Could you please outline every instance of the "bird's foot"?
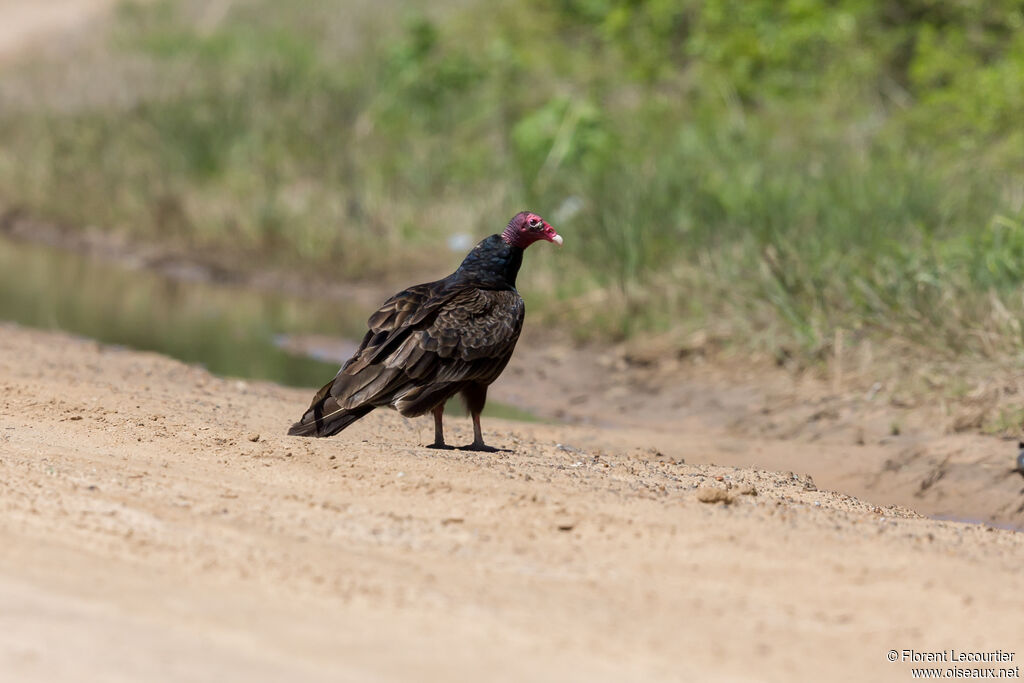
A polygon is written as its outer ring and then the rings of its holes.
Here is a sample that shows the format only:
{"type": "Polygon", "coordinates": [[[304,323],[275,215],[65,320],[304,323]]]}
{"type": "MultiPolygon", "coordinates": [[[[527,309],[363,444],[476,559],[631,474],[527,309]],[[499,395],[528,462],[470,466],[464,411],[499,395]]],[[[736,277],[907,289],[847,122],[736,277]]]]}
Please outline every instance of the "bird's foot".
{"type": "Polygon", "coordinates": [[[460,447],[459,450],[491,453],[502,452],[512,452],[510,449],[498,448],[487,445],[482,442],[473,442],[473,443],[460,447]]]}
{"type": "Polygon", "coordinates": [[[444,450],[453,450],[456,448],[443,442],[435,442],[425,446],[426,448],[444,450]]]}

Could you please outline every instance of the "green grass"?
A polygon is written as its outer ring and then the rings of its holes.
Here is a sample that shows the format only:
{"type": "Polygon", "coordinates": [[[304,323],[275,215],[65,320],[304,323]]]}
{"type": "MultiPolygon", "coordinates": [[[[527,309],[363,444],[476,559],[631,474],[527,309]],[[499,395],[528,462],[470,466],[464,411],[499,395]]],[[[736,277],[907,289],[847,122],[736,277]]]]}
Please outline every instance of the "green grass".
{"type": "MultiPolygon", "coordinates": [[[[1018,162],[1024,152],[1024,2],[951,3],[878,1],[652,0],[469,1],[441,3],[424,16],[413,3],[296,2],[235,1],[220,22],[210,22],[197,2],[127,4],[120,10],[104,60],[142,62],[146,78],[119,76],[134,98],[0,110],[0,198],[48,218],[245,258],[359,278],[432,268],[440,275],[456,258],[443,245],[455,233],[489,234],[526,205],[546,215],[567,239],[564,250],[532,248],[521,285],[535,315],[587,338],[617,339],[649,332],[683,335],[701,329],[719,341],[812,361],[826,356],[839,328],[853,346],[863,339],[897,339],[942,355],[1000,356],[1024,351],[1020,320],[1024,310],[1024,175],[1018,162]]],[[[96,79],[107,74],[97,57],[96,79]]]]}

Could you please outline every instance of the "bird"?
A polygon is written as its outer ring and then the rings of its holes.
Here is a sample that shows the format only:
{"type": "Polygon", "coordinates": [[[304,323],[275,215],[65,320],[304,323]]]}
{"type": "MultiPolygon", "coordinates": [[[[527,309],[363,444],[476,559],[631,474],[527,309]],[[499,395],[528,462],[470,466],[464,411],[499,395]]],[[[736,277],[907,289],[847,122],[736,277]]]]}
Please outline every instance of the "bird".
{"type": "Polygon", "coordinates": [[[291,425],[289,436],[320,437],[333,436],[378,407],[391,407],[407,418],[433,413],[435,433],[430,448],[449,449],[443,435],[443,414],[446,402],[458,393],[464,401],[473,421],[474,440],[462,450],[493,452],[497,450],[484,442],[480,421],[489,385],[497,379],[511,358],[523,326],[526,307],[515,286],[525,248],[541,240],[561,246],[564,240],[542,216],[523,210],[512,217],[503,232],[488,236],[476,245],[453,273],[440,280],[411,286],[388,299],[368,318],[368,329],[355,353],[344,363],[335,377],[318,391],[300,420],[291,425]]]}
{"type": "Polygon", "coordinates": [[[1018,453],[1016,463],[1016,468],[1010,471],[1012,473],[1017,473],[1024,477],[1024,441],[1020,441],[1018,444],[1018,453]]]}

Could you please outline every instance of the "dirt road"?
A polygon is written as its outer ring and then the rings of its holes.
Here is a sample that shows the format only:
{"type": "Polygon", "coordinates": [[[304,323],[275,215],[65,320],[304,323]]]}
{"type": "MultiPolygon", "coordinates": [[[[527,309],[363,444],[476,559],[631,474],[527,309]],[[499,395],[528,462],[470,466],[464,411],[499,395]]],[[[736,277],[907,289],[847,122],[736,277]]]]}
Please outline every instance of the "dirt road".
{"type": "MultiPolygon", "coordinates": [[[[93,342],[5,326],[0,332],[0,678],[13,681],[176,680],[909,680],[910,664],[886,662],[888,650],[1024,650],[1023,536],[1010,531],[933,520],[817,489],[800,475],[687,464],[635,447],[650,435],[642,431],[489,421],[491,440],[512,452],[493,455],[429,450],[430,424],[378,411],[333,440],[300,440],[282,435],[309,398],[306,392],[225,380],[163,357],[100,346],[93,342]],[[709,485],[734,502],[701,502],[709,485]]],[[[453,441],[469,441],[468,424],[452,420],[453,441]]]]}
{"type": "Polygon", "coordinates": [[[678,347],[660,348],[643,339],[637,352],[626,347],[579,349],[542,339],[521,344],[502,382],[495,385],[492,395],[502,401],[568,422],[634,430],[639,444],[694,463],[799,471],[811,474],[819,485],[879,503],[903,505],[927,515],[963,521],[978,521],[1024,530],[1024,481],[1012,471],[1018,451],[1015,437],[981,434],[976,422],[984,409],[994,413],[993,394],[1021,395],[1024,379],[1006,366],[972,371],[979,388],[992,383],[996,388],[959,402],[944,400],[942,393],[908,395],[903,389],[907,377],[887,377],[867,371],[840,390],[813,370],[797,374],[745,356],[705,358],[698,349],[689,360],[678,360],[678,347]],[[1010,377],[1005,384],[987,380],[992,377],[1010,377]]]}

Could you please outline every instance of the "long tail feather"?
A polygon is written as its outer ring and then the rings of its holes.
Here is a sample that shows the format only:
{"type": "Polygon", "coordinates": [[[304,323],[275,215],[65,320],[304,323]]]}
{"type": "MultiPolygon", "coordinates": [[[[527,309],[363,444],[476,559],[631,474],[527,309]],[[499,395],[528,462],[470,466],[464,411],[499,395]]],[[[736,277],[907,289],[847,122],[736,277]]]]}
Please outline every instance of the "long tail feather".
{"type": "Polygon", "coordinates": [[[317,406],[309,409],[300,421],[293,424],[287,433],[292,436],[321,437],[328,437],[338,433],[373,410],[375,406],[362,406],[350,410],[339,409],[332,413],[324,414],[318,410],[321,406],[317,406]]]}
{"type": "Polygon", "coordinates": [[[331,380],[317,392],[309,408],[298,422],[294,423],[287,433],[292,436],[323,437],[331,436],[341,431],[353,422],[366,415],[375,408],[371,405],[365,405],[349,409],[340,408],[331,393],[335,380],[331,380]]]}

